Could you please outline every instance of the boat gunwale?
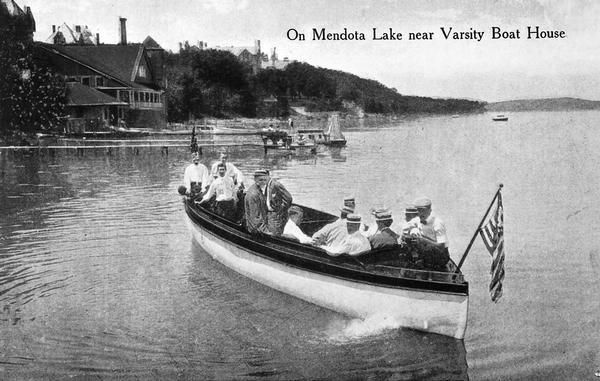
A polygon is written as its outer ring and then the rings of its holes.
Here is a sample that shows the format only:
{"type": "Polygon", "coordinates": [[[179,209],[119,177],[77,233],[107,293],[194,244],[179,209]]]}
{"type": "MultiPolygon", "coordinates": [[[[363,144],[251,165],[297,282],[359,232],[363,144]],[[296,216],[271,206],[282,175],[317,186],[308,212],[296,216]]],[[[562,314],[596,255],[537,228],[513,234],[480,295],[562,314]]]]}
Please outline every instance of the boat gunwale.
{"type": "Polygon", "coordinates": [[[190,199],[184,201],[187,216],[197,225],[211,234],[253,255],[302,270],[353,282],[358,282],[384,288],[409,290],[419,292],[431,292],[447,294],[468,296],[468,282],[454,283],[408,278],[371,272],[362,269],[355,264],[347,262],[341,263],[332,262],[335,257],[323,257],[324,250],[316,247],[312,247],[281,238],[264,235],[252,235],[242,230],[241,226],[194,204],[190,199]],[[234,236],[235,241],[226,236],[234,236]]]}

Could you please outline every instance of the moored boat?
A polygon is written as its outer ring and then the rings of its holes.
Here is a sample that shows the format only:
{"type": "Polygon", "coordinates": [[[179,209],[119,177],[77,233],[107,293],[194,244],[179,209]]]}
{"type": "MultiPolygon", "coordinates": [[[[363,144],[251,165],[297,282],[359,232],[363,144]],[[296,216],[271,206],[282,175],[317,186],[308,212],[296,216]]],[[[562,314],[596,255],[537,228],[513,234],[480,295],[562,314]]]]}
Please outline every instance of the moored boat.
{"type": "Polygon", "coordinates": [[[344,136],[341,131],[339,123],[339,118],[338,114],[333,114],[329,117],[327,130],[324,134],[325,140],[322,144],[329,146],[334,146],[338,147],[345,146],[347,142],[344,136]]]}
{"type": "Polygon", "coordinates": [[[491,119],[494,121],[508,121],[508,116],[506,116],[502,114],[498,114],[491,119]]]}
{"type": "MultiPolygon", "coordinates": [[[[281,237],[249,234],[242,224],[227,220],[198,205],[186,197],[184,203],[190,229],[196,241],[213,258],[242,275],[280,291],[318,305],[352,317],[365,318],[376,316],[392,319],[401,326],[463,339],[466,327],[469,293],[468,284],[450,259],[443,271],[427,271],[405,266],[405,255],[401,246],[375,250],[356,257],[345,256],[331,257],[321,248],[303,244],[281,237]]],[[[304,232],[310,235],[326,224],[336,219],[335,216],[307,207],[303,207],[305,219],[301,226],[304,232]]]]}

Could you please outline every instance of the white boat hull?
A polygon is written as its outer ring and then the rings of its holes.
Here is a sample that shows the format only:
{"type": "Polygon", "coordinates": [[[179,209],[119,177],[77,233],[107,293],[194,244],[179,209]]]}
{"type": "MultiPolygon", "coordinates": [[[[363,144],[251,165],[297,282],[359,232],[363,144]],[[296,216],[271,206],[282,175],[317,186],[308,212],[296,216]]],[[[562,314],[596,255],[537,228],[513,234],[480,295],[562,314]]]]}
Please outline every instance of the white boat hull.
{"type": "Polygon", "coordinates": [[[424,291],[380,286],[359,282],[354,282],[331,276],[327,276],[290,266],[255,255],[243,248],[210,233],[187,219],[190,229],[199,245],[215,259],[228,267],[245,276],[272,288],[315,304],[349,316],[363,319],[376,316],[392,319],[398,325],[418,330],[435,333],[462,339],[466,329],[468,306],[468,295],[430,291],[424,291]]]}

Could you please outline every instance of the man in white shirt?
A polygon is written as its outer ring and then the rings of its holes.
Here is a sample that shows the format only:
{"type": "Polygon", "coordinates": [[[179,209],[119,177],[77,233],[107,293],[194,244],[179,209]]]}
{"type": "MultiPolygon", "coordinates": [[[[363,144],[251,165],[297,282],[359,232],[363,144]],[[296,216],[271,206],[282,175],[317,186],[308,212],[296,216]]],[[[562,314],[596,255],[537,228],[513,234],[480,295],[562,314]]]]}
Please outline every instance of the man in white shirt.
{"type": "Polygon", "coordinates": [[[346,220],[348,215],[354,213],[354,209],[346,204],[340,209],[341,213],[339,219],[322,227],[319,231],[315,232],[312,237],[315,245],[322,245],[332,247],[339,246],[344,238],[348,235],[346,220]]]}
{"type": "Polygon", "coordinates": [[[432,206],[431,200],[427,198],[419,198],[414,203],[418,213],[418,220],[415,218],[408,223],[412,223],[417,226],[411,227],[410,233],[412,236],[423,237],[428,239],[437,244],[438,247],[448,249],[448,241],[446,227],[443,221],[435,214],[432,211],[431,204],[432,206]]]}
{"type": "Polygon", "coordinates": [[[311,244],[315,241],[311,237],[306,235],[299,227],[302,222],[303,218],[303,212],[301,208],[297,206],[291,206],[288,210],[288,214],[289,218],[284,228],[282,236],[286,237],[286,236],[291,238],[296,239],[301,243],[306,244],[311,244]]]}
{"type": "Polygon", "coordinates": [[[352,256],[356,256],[371,250],[371,246],[369,240],[360,232],[361,220],[361,216],[356,214],[348,214],[346,221],[348,235],[344,238],[338,246],[327,246],[323,247],[330,256],[338,256],[342,254],[348,254],[352,256]]]}
{"type": "Polygon", "coordinates": [[[223,163],[226,167],[225,177],[231,177],[236,187],[243,187],[244,178],[242,172],[233,164],[227,161],[228,159],[228,154],[225,152],[221,152],[219,157],[219,161],[212,164],[211,169],[211,180],[218,178],[218,165],[223,163]]]}
{"type": "Polygon", "coordinates": [[[215,213],[227,219],[232,220],[234,219],[236,213],[235,196],[234,190],[235,186],[231,177],[226,176],[226,166],[219,162],[218,169],[218,176],[210,185],[208,190],[200,202],[201,205],[209,201],[215,196],[215,204],[214,209],[215,213]]]}
{"type": "Polygon", "coordinates": [[[208,185],[209,181],[209,177],[208,170],[205,165],[204,165],[199,162],[200,158],[198,153],[194,153],[192,156],[192,164],[185,168],[184,175],[184,184],[186,188],[186,192],[191,198],[195,199],[200,197],[208,185]]]}

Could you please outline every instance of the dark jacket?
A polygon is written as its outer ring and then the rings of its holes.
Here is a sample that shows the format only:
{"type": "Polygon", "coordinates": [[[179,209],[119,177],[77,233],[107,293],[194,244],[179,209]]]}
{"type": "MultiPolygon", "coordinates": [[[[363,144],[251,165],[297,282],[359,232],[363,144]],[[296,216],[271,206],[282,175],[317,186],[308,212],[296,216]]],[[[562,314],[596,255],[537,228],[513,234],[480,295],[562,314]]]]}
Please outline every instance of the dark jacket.
{"type": "Polygon", "coordinates": [[[394,246],[398,244],[399,235],[397,234],[388,227],[387,227],[380,231],[379,231],[369,239],[372,249],[382,248],[385,247],[394,246]]]}
{"type": "Polygon", "coordinates": [[[267,212],[266,197],[261,191],[257,184],[253,184],[248,190],[244,198],[245,214],[246,227],[249,233],[253,234],[260,233],[264,233],[268,234],[269,232],[267,221],[267,212]]]}
{"type": "Polygon", "coordinates": [[[288,219],[288,215],[287,213],[289,208],[292,204],[292,197],[291,195],[282,184],[275,180],[270,180],[267,185],[267,192],[266,192],[270,199],[270,205],[273,210],[268,212],[267,217],[269,231],[274,235],[281,235],[288,219]]]}

